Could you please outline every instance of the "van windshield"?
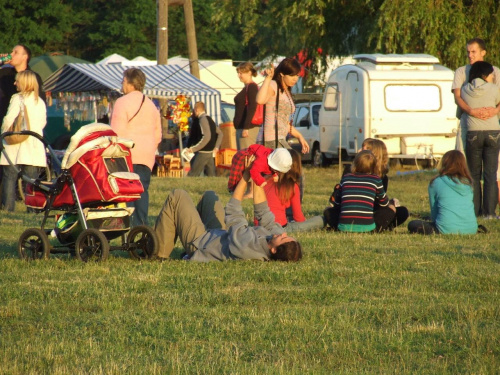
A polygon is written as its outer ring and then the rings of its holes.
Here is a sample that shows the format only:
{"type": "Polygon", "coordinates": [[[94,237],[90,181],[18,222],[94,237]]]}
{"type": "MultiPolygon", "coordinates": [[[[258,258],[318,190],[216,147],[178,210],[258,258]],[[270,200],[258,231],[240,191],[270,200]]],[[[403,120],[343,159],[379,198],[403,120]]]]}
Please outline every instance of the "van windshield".
{"type": "Polygon", "coordinates": [[[388,111],[439,111],[441,107],[441,101],[440,88],[435,85],[396,85],[393,84],[385,86],[385,106],[388,111]]]}

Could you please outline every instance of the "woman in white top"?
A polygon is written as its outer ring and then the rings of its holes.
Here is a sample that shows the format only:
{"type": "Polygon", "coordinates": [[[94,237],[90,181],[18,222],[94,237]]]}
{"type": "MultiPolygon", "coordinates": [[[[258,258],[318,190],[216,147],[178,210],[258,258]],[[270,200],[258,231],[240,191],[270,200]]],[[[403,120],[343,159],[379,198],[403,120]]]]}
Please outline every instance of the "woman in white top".
{"type": "MultiPolygon", "coordinates": [[[[17,73],[15,84],[19,93],[12,96],[7,113],[4,117],[1,132],[4,133],[11,127],[22,109],[23,102],[24,103],[25,117],[28,116],[29,120],[30,130],[43,136],[43,130],[46,124],[46,106],[43,100],[39,99],[39,86],[34,72],[28,70],[17,73]]],[[[46,158],[45,147],[41,141],[30,135],[26,140],[18,144],[9,145],[4,141],[4,149],[12,163],[22,170],[24,174],[36,179],[39,175],[40,167],[46,167],[46,158]]],[[[16,168],[9,164],[3,152],[0,158],[0,163],[3,167],[2,204],[3,208],[9,211],[14,211],[15,207],[17,175],[16,168]]]]}
{"type": "Polygon", "coordinates": [[[257,138],[257,143],[261,143],[264,139],[264,145],[269,148],[276,148],[276,139],[278,147],[290,148],[286,138],[289,134],[298,139],[302,146],[302,153],[309,153],[309,147],[302,134],[295,129],[291,124],[292,117],[295,110],[295,106],[290,89],[296,84],[301,68],[300,62],[293,58],[285,58],[278,66],[275,71],[273,66],[266,70],[267,75],[262,85],[257,94],[257,104],[265,104],[265,117],[264,126],[261,127],[257,138]],[[276,95],[279,94],[278,99],[278,109],[276,105],[276,95]],[[276,125],[276,111],[277,113],[277,128],[276,125]]]}

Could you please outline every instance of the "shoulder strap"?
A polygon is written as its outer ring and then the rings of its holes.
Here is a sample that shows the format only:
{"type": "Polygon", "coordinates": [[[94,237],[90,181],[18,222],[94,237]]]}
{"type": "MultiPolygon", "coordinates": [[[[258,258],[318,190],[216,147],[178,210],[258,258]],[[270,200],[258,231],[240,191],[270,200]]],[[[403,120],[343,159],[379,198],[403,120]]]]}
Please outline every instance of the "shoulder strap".
{"type": "Polygon", "coordinates": [[[26,128],[22,130],[31,130],[30,128],[30,124],[29,119],[28,112],[24,102],[24,98],[22,94],[19,95],[20,99],[20,108],[22,116],[24,117],[24,121],[26,128]]]}
{"type": "Polygon", "coordinates": [[[275,148],[278,148],[278,120],[279,102],[279,87],[277,87],[276,98],[275,120],[275,148]]]}
{"type": "Polygon", "coordinates": [[[129,122],[131,122],[136,116],[140,111],[145,100],[145,95],[143,94],[142,100],[140,106],[138,110],[134,115],[135,116],[131,116],[133,117],[129,119],[129,122]]]}

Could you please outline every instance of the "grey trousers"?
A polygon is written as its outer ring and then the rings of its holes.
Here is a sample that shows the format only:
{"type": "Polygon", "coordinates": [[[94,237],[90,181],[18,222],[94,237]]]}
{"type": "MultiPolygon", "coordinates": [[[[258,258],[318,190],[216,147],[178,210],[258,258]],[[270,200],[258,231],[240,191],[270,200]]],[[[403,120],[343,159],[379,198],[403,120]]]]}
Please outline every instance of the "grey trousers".
{"type": "Polygon", "coordinates": [[[189,177],[199,177],[204,171],[206,176],[211,177],[216,176],[215,161],[212,152],[197,152],[191,161],[191,169],[188,174],[189,177]]]}
{"type": "Polygon", "coordinates": [[[238,150],[244,149],[256,143],[257,136],[259,132],[260,126],[256,126],[249,129],[248,130],[248,137],[242,138],[242,133],[243,129],[237,129],[236,132],[236,136],[237,146],[238,150]]]}
{"type": "Polygon", "coordinates": [[[186,252],[190,254],[197,250],[196,246],[192,243],[208,230],[217,228],[226,229],[224,218],[225,214],[224,209],[218,197],[214,191],[208,191],[204,193],[200,201],[196,207],[188,193],[181,189],[175,189],[169,193],[157,218],[155,228],[159,241],[159,249],[158,256],[161,258],[168,258],[172,251],[178,238],[179,238],[186,252]]]}

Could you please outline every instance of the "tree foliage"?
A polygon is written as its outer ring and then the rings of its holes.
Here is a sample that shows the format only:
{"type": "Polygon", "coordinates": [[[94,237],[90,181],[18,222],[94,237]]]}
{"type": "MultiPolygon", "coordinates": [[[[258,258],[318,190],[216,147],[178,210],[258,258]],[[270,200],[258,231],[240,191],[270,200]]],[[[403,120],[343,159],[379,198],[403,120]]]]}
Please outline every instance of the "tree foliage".
{"type": "MultiPolygon", "coordinates": [[[[294,55],[306,49],[311,57],[344,56],[362,52],[371,53],[427,53],[438,56],[444,65],[455,68],[466,63],[465,44],[468,39],[478,37],[485,39],[488,46],[487,60],[500,66],[500,6],[498,0],[301,0],[193,0],[198,50],[200,58],[231,58],[235,60],[256,60],[268,55],[294,55]],[[323,52],[320,56],[317,48],[323,52]]],[[[0,0],[0,52],[9,52],[15,43],[24,43],[31,47],[35,55],[55,51],[60,51],[92,61],[97,61],[112,53],[118,53],[130,58],[140,55],[152,59],[156,58],[157,0],[0,0]]],[[[172,5],[169,9],[169,55],[188,55],[183,8],[172,5]]]]}
{"type": "Polygon", "coordinates": [[[487,59],[497,65],[500,61],[499,43],[500,37],[498,26],[500,22],[500,9],[498,0],[476,0],[472,1],[452,0],[393,0],[384,2],[380,9],[376,26],[369,39],[369,46],[376,51],[387,53],[427,53],[437,56],[448,66],[454,69],[466,63],[466,51],[465,47],[467,40],[478,37],[487,41],[488,52],[487,59]]]}

